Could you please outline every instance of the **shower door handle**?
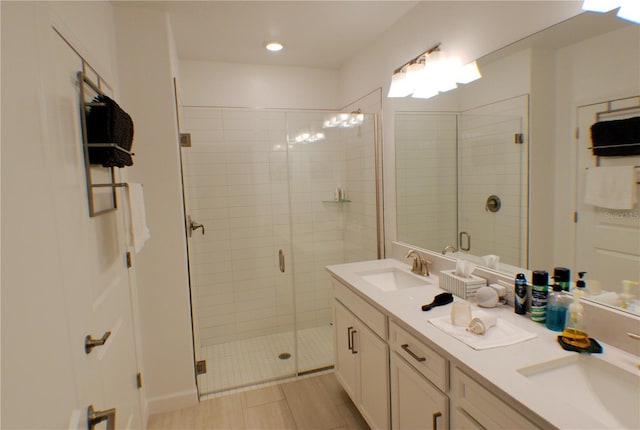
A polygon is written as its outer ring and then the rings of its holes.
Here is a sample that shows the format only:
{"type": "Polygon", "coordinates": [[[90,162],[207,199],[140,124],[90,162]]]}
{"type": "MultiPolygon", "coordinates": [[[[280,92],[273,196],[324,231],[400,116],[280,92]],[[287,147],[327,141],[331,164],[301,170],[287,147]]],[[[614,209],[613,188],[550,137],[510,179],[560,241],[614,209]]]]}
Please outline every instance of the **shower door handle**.
{"type": "Polygon", "coordinates": [[[465,233],[464,231],[459,233],[459,249],[463,251],[470,251],[471,247],[471,239],[470,235],[466,232],[465,233]],[[464,240],[466,237],[466,245],[463,245],[464,240]]]}
{"type": "Polygon", "coordinates": [[[280,249],[279,252],[279,267],[281,272],[284,273],[285,271],[285,258],[284,253],[282,249],[280,249]]]}

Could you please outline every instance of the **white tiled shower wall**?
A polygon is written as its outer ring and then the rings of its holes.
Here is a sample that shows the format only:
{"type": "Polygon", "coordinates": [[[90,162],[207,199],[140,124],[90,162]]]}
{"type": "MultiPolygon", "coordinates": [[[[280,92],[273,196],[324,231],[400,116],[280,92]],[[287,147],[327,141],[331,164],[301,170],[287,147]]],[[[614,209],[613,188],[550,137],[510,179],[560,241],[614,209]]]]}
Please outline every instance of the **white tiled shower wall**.
{"type": "Polygon", "coordinates": [[[494,254],[499,255],[501,262],[520,267],[527,267],[527,224],[528,204],[527,193],[528,113],[528,99],[526,95],[466,111],[460,116],[458,149],[459,165],[458,181],[459,205],[459,230],[468,232],[471,237],[471,254],[479,256],[494,254]],[[485,209],[487,198],[492,195],[500,197],[501,205],[499,211],[493,213],[485,209]],[[520,144],[515,143],[515,133],[523,133],[524,143],[520,144]]]}
{"type": "Polygon", "coordinates": [[[206,226],[206,236],[196,231],[189,244],[194,298],[194,316],[197,321],[199,344],[203,346],[292,330],[295,317],[297,329],[326,325],[331,321],[331,283],[324,266],[346,261],[375,258],[375,183],[372,162],[374,152],[372,120],[357,129],[322,129],[322,122],[328,115],[316,112],[295,112],[197,108],[184,108],[182,128],[192,134],[192,148],[183,149],[184,177],[188,212],[194,220],[206,226]],[[312,131],[325,133],[326,139],[310,144],[286,144],[298,134],[312,131]],[[333,203],[334,189],[339,186],[344,188],[351,203],[333,203]],[[279,272],[278,249],[284,250],[287,272],[279,272]]]}
{"type": "Polygon", "coordinates": [[[425,112],[400,112],[395,114],[396,133],[397,232],[398,240],[428,249],[439,250],[448,245],[455,245],[457,224],[456,215],[457,208],[456,177],[457,164],[456,159],[456,114],[437,114],[425,112]]]}

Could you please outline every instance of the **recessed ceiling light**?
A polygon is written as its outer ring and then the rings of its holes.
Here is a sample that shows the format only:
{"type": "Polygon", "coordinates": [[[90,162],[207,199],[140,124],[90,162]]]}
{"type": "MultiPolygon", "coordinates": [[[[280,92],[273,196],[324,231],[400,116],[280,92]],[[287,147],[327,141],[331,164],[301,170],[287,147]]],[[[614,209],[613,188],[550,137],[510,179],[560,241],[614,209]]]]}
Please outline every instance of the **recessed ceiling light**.
{"type": "Polygon", "coordinates": [[[277,52],[282,50],[283,49],[283,45],[281,43],[277,42],[270,42],[265,45],[266,49],[273,52],[277,52]]]}

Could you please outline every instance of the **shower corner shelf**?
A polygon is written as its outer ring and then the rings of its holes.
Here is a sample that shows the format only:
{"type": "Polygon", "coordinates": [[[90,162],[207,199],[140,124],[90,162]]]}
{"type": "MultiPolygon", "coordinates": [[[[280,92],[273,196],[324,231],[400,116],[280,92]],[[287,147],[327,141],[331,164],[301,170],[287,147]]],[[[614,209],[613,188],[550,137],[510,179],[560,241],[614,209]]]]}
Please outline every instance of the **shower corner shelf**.
{"type": "Polygon", "coordinates": [[[345,203],[349,203],[352,201],[347,199],[343,199],[341,200],[323,200],[322,203],[329,203],[338,204],[345,203]]]}

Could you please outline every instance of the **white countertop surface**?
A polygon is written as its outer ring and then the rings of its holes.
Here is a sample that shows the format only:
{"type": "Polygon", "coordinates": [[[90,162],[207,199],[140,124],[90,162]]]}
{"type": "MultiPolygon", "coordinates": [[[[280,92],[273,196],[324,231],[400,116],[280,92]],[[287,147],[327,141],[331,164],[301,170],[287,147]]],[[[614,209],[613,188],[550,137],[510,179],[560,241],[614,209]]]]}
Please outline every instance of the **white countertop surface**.
{"type": "MultiPolygon", "coordinates": [[[[473,310],[481,309],[537,335],[534,339],[508,346],[481,350],[475,350],[431,324],[430,319],[450,314],[451,305],[436,307],[427,312],[421,311],[421,305],[431,302],[434,296],[444,291],[438,288],[438,277],[433,275],[426,279],[433,285],[426,287],[417,287],[385,292],[363,280],[358,273],[387,268],[396,268],[410,273],[408,265],[395,259],[384,259],[328,266],[327,270],[337,279],[352,287],[356,293],[388,315],[393,320],[410,329],[452,362],[476,374],[474,378],[483,378],[482,383],[486,385],[498,396],[522,413],[522,408],[512,401],[519,402],[548,424],[560,429],[577,428],[621,428],[615,417],[591,416],[588,408],[580,408],[566,401],[567,393],[555,389],[551,390],[519,373],[518,369],[542,362],[576,354],[562,349],[558,344],[556,338],[559,333],[548,330],[543,324],[533,322],[526,316],[515,314],[512,306],[500,306],[489,309],[472,305],[473,310]]],[[[603,354],[592,354],[589,359],[607,360],[628,371],[638,373],[637,365],[640,359],[636,356],[600,342],[604,350],[603,354]]],[[[640,386],[639,389],[636,413],[640,413],[640,386]]],[[[455,296],[455,301],[463,300],[455,296]]]]}

